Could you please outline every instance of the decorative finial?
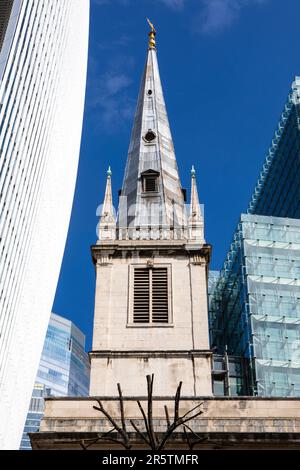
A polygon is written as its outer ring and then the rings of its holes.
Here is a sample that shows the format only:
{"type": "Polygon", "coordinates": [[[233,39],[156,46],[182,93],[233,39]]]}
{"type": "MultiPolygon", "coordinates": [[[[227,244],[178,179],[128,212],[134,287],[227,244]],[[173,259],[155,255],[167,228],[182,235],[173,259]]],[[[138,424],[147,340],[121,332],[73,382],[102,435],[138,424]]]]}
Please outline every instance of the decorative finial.
{"type": "Polygon", "coordinates": [[[149,48],[155,48],[156,44],[155,38],[156,34],[156,30],[154,26],[148,18],[147,17],[147,21],[151,29],[151,31],[149,33],[149,48]]]}
{"type": "Polygon", "coordinates": [[[192,165],[191,172],[192,179],[193,178],[197,177],[196,176],[196,171],[194,167],[194,165],[192,165]]]}
{"type": "Polygon", "coordinates": [[[107,172],[107,176],[110,177],[111,177],[112,173],[111,168],[109,165],[107,172]]]}

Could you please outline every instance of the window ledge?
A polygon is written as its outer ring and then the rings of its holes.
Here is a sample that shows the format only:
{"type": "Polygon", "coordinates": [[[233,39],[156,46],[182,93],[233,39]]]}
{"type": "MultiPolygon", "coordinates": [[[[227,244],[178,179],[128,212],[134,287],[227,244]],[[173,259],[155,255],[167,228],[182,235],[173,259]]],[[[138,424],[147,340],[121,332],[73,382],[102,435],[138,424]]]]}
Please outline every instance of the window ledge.
{"type": "Polygon", "coordinates": [[[127,323],[126,326],[126,328],[173,328],[175,324],[171,323],[160,323],[162,324],[156,323],[127,323]]]}
{"type": "Polygon", "coordinates": [[[160,194],[160,191],[144,191],[141,193],[141,197],[156,196],[160,194]]]}

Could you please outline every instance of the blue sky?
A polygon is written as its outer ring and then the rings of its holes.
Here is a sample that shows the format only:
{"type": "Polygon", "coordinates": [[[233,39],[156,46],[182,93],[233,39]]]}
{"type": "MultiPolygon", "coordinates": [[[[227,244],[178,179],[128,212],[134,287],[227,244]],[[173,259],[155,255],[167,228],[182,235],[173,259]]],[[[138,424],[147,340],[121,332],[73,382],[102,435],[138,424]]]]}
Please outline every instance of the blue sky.
{"type": "Polygon", "coordinates": [[[112,180],[115,199],[122,182],[136,100],[146,55],[148,27],[145,18],[150,17],[158,32],[157,38],[158,60],[181,179],[183,187],[190,188],[190,169],[193,163],[196,167],[199,196],[205,207],[206,240],[213,245],[212,269],[221,267],[240,213],[245,211],[294,77],[300,73],[299,32],[300,0],[91,0],[90,45],[86,102],[79,169],[70,227],[53,311],[74,321],[87,336],[87,348],[91,350],[94,300],[95,276],[89,248],[96,240],[96,209],[103,199],[107,166],[111,165],[113,173],[112,180]]]}

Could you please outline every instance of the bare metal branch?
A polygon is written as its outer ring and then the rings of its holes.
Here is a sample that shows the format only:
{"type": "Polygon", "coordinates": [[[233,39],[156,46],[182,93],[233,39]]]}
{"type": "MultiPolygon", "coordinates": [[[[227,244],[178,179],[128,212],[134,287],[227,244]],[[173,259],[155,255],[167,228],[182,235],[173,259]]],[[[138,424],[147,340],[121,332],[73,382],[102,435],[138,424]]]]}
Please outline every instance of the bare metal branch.
{"type": "MultiPolygon", "coordinates": [[[[203,405],[205,403],[203,402],[202,402],[198,404],[182,416],[182,419],[186,417],[187,415],[191,413],[196,409],[203,405]]],[[[201,412],[202,413],[203,413],[202,409],[201,412]]]]}
{"type": "Polygon", "coordinates": [[[208,437],[201,437],[192,430],[188,425],[184,425],[184,433],[190,450],[193,451],[193,450],[195,446],[196,445],[208,439],[206,438],[208,437]],[[194,437],[195,435],[197,439],[193,441],[189,436],[186,430],[187,428],[191,433],[194,437]]]}
{"type": "Polygon", "coordinates": [[[148,421],[149,435],[149,439],[151,443],[151,446],[152,450],[156,450],[157,444],[156,436],[153,429],[153,417],[152,413],[153,409],[153,400],[152,402],[153,394],[153,386],[154,374],[150,375],[147,375],[147,380],[148,400],[148,421]]]}
{"type": "Polygon", "coordinates": [[[164,406],[166,418],[168,428],[171,424],[169,414],[168,408],[167,405],[164,406]]]}
{"type": "Polygon", "coordinates": [[[207,437],[202,437],[200,436],[192,430],[189,426],[185,424],[184,426],[184,430],[186,434],[186,427],[192,434],[192,435],[196,437],[197,439],[196,441],[192,442],[192,444],[193,448],[196,444],[204,441],[207,440],[207,437]]]}
{"type": "Polygon", "coordinates": [[[201,415],[202,414],[204,413],[201,411],[199,411],[199,412],[191,416],[184,419],[180,418],[181,423],[179,424],[183,424],[201,415]]]}
{"type": "Polygon", "coordinates": [[[181,389],[182,385],[182,381],[180,381],[178,386],[177,389],[175,397],[175,401],[174,416],[174,421],[175,423],[178,419],[179,415],[179,405],[181,389]]]}
{"type": "Polygon", "coordinates": [[[97,400],[99,407],[93,406],[93,408],[103,413],[110,422],[118,432],[122,435],[123,435],[123,431],[118,425],[116,422],[105,409],[102,404],[100,400],[97,400]]]}
{"type": "MultiPolygon", "coordinates": [[[[188,411],[181,417],[179,415],[179,408],[181,396],[182,381],[179,382],[174,399],[174,418],[172,423],[167,405],[164,406],[167,424],[167,429],[159,443],[157,432],[154,431],[153,418],[153,390],[154,374],[146,376],[147,380],[147,416],[139,400],[137,402],[144,421],[146,432],[141,431],[132,419],[130,421],[131,425],[144,442],[153,450],[162,450],[174,432],[179,426],[183,426],[185,436],[190,450],[198,443],[206,439],[197,435],[186,423],[201,415],[203,411],[199,409],[203,402],[198,404],[188,411]],[[187,428],[191,434],[198,439],[194,442],[187,432],[187,428]]],[[[122,429],[104,408],[101,401],[97,400],[99,406],[93,406],[93,408],[101,412],[109,421],[114,428],[105,434],[100,436],[87,445],[85,441],[80,442],[81,447],[86,449],[100,440],[110,441],[121,445],[127,449],[131,449],[132,447],[126,427],[126,421],[124,407],[124,401],[120,383],[117,384],[119,396],[120,409],[122,429]],[[114,430],[121,436],[121,440],[108,436],[114,430]]]]}
{"type": "Polygon", "coordinates": [[[191,416],[184,419],[180,418],[178,418],[176,422],[174,418],[174,422],[168,428],[158,448],[158,450],[162,450],[164,447],[166,443],[171,436],[175,430],[175,429],[198,416],[203,413],[202,412],[202,411],[199,412],[191,416]]]}
{"type": "Polygon", "coordinates": [[[130,422],[136,431],[146,443],[150,447],[151,447],[151,443],[150,442],[147,438],[145,434],[141,431],[139,429],[136,425],[133,420],[130,420],[130,422]]]}
{"type": "Polygon", "coordinates": [[[139,400],[138,399],[137,403],[142,414],[144,421],[147,433],[148,437],[150,433],[149,431],[148,422],[148,421],[144,410],[139,400]]]}
{"type": "Polygon", "coordinates": [[[84,441],[80,441],[79,443],[83,450],[87,450],[87,447],[85,446],[84,441]]]}
{"type": "Polygon", "coordinates": [[[123,397],[121,387],[119,383],[117,385],[119,395],[120,403],[121,419],[123,431],[126,433],[126,426],[124,414],[124,408],[123,397]]]}
{"type": "Polygon", "coordinates": [[[95,439],[87,439],[83,440],[83,442],[86,448],[85,450],[86,450],[90,447],[94,445],[102,439],[102,440],[106,440],[106,436],[107,436],[116,429],[114,428],[111,429],[111,430],[101,435],[102,434],[98,434],[98,437],[95,439]],[[85,445],[86,442],[89,442],[89,444],[85,445]]]}
{"type": "Polygon", "coordinates": [[[119,383],[117,385],[119,396],[120,410],[121,414],[121,418],[123,433],[124,442],[125,442],[127,448],[130,447],[130,444],[127,431],[126,429],[126,425],[124,409],[124,402],[121,387],[119,383]]]}
{"type": "MultiPolygon", "coordinates": [[[[131,445],[129,441],[128,436],[123,430],[110,415],[105,409],[102,404],[100,400],[97,400],[99,407],[93,406],[93,408],[103,413],[114,427],[117,432],[119,433],[123,440],[119,441],[112,438],[108,438],[115,442],[117,442],[124,446],[126,449],[130,449],[131,445]]],[[[105,439],[105,440],[109,440],[107,439],[105,439]]]]}
{"type": "Polygon", "coordinates": [[[193,444],[189,437],[187,432],[186,431],[185,426],[184,428],[184,432],[187,443],[190,450],[193,450],[193,444]]]}

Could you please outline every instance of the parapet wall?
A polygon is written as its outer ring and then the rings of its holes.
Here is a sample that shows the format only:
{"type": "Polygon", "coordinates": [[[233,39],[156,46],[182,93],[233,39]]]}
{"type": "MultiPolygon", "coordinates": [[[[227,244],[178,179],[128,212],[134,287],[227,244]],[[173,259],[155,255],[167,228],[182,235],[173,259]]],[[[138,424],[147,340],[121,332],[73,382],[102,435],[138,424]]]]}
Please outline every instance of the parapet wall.
{"type": "MultiPolygon", "coordinates": [[[[202,414],[188,423],[193,432],[204,437],[203,442],[199,447],[210,448],[226,446],[237,448],[261,448],[265,449],[276,448],[300,448],[300,398],[260,398],[202,397],[190,399],[187,397],[180,400],[179,416],[182,416],[201,402],[202,414]]],[[[97,405],[97,398],[90,397],[79,399],[46,399],[45,415],[42,421],[40,433],[31,434],[31,441],[34,449],[80,448],[78,442],[82,439],[90,439],[111,429],[111,425],[102,413],[94,409],[92,405],[97,405]]],[[[161,436],[167,429],[164,406],[167,404],[171,420],[174,412],[174,401],[159,397],[153,399],[153,423],[155,431],[161,436]]],[[[140,430],[144,430],[144,422],[135,398],[126,397],[124,401],[124,408],[128,432],[133,436],[135,431],[129,421],[133,420],[140,430]]],[[[117,398],[100,399],[104,407],[114,419],[120,419],[119,402],[117,398]]],[[[179,427],[170,441],[170,445],[179,449],[187,449],[183,436],[183,428],[179,427]]],[[[106,449],[112,448],[112,444],[100,440],[96,447],[106,449]]],[[[147,411],[147,400],[141,397],[141,405],[147,411]]],[[[143,447],[136,434],[136,445],[138,449],[143,447]]]]}

